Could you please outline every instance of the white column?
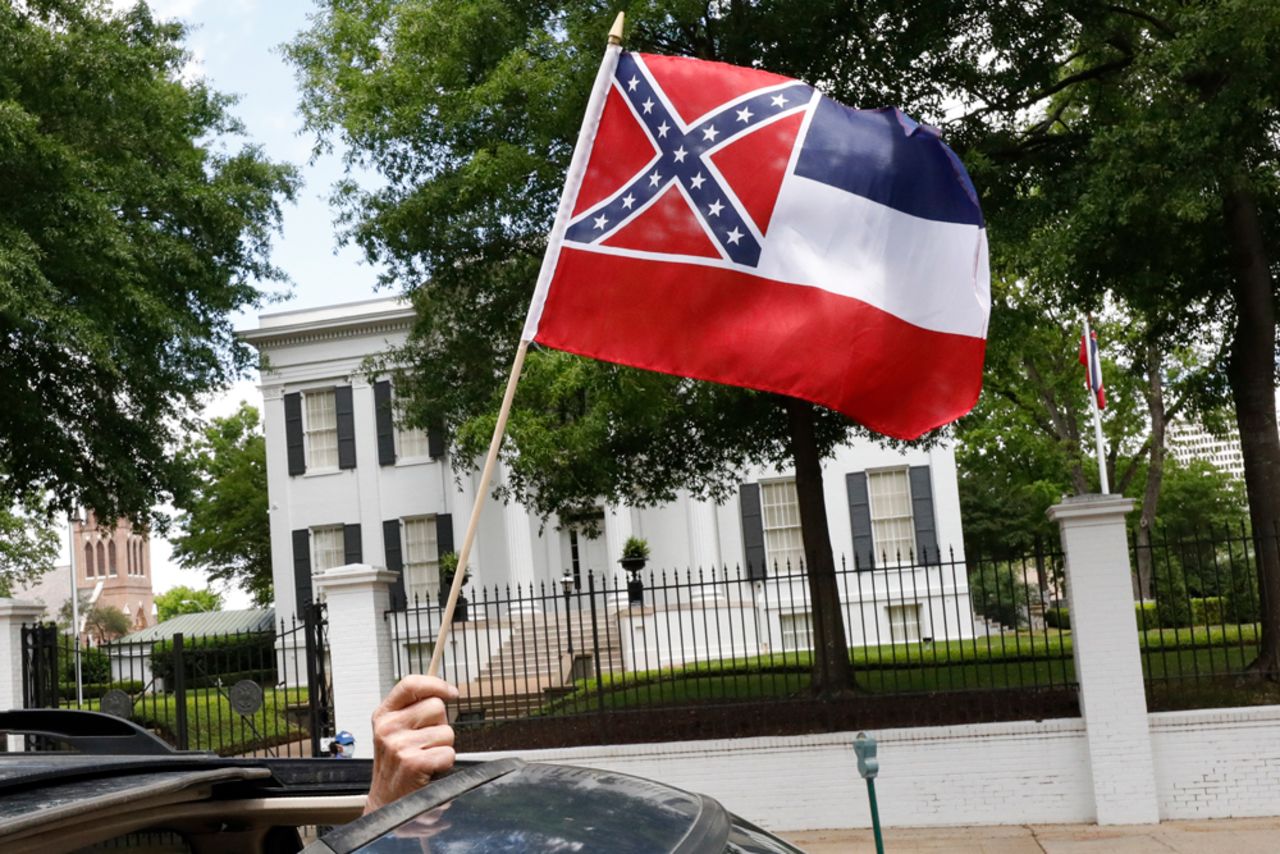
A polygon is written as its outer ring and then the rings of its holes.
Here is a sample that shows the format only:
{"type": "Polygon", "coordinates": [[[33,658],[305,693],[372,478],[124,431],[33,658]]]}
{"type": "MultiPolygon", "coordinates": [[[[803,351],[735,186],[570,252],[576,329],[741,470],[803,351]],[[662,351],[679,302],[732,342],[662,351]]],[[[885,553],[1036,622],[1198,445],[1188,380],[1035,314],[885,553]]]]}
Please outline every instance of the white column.
{"type": "Polygon", "coordinates": [[[350,731],[356,739],[356,755],[363,758],[372,757],[371,714],[394,685],[394,661],[389,626],[383,616],[390,606],[390,587],[396,577],[395,573],[365,564],[353,564],[330,569],[314,578],[315,590],[326,597],[329,625],[328,632],[336,729],[350,731]]]}
{"type": "Polygon", "coordinates": [[[355,373],[350,376],[352,391],[357,466],[355,471],[357,488],[356,505],[359,515],[355,520],[361,524],[362,560],[372,565],[383,566],[385,562],[385,546],[382,533],[382,511],[379,484],[382,468],[378,461],[376,413],[372,386],[364,373],[355,373]]]}
{"type": "MultiPolygon", "coordinates": [[[[22,600],[3,598],[0,602],[0,710],[22,709],[23,705],[23,675],[21,629],[24,624],[34,624],[40,620],[46,608],[43,604],[22,600]]],[[[8,750],[17,751],[22,750],[23,736],[8,736],[8,750]]]]}
{"type": "Polygon", "coordinates": [[[532,613],[541,610],[532,598],[538,595],[535,586],[535,573],[532,537],[528,512],[524,506],[512,500],[503,506],[503,518],[512,596],[523,597],[518,601],[512,603],[511,612],[532,613]]]}
{"type": "Polygon", "coordinates": [[[613,592],[611,596],[610,609],[614,610],[628,607],[628,596],[626,588],[626,573],[621,572],[617,562],[620,558],[626,541],[633,535],[634,530],[631,508],[625,504],[618,505],[605,505],[604,510],[604,528],[606,559],[606,566],[601,568],[602,574],[609,579],[608,583],[613,592]]]}
{"type": "Polygon", "coordinates": [[[263,398],[263,423],[266,448],[272,575],[275,595],[275,608],[278,619],[287,619],[301,613],[296,598],[291,534],[290,501],[291,478],[288,474],[286,432],[284,415],[283,386],[263,384],[260,388],[263,398]]]}
{"type": "Polygon", "coordinates": [[[1065,556],[1068,600],[1080,704],[1086,727],[1097,821],[1101,825],[1158,823],[1159,813],[1124,518],[1135,502],[1127,498],[1107,495],[1086,495],[1069,498],[1047,510],[1050,519],[1059,523],[1065,556]]]}
{"type": "Polygon", "coordinates": [[[615,562],[621,557],[622,550],[626,542],[633,534],[634,530],[631,509],[628,505],[605,505],[604,510],[604,528],[607,557],[610,567],[615,566],[615,562]]]}
{"type": "Polygon", "coordinates": [[[706,577],[710,577],[710,572],[714,567],[718,572],[722,567],[722,561],[716,515],[716,507],[713,502],[698,499],[687,495],[687,508],[686,519],[690,558],[690,568],[694,570],[702,569],[706,577]]]}

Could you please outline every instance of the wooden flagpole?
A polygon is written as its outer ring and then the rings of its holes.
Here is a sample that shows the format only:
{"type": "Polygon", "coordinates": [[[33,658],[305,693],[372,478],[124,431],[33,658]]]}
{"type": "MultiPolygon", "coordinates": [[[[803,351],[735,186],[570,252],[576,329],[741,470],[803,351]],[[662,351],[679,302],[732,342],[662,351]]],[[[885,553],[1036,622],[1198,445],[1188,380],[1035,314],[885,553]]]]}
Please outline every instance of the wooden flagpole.
{"type": "MultiPolygon", "coordinates": [[[[553,273],[559,250],[586,167],[622,42],[624,14],[619,12],[609,33],[605,59],[598,74],[571,162],[556,219],[552,228],[530,311],[531,319],[539,312],[553,273]]],[[[480,513],[491,483],[516,388],[536,321],[526,321],[526,328],[516,352],[476,493],[470,518],[458,557],[458,562],[442,617],[442,621],[426,675],[437,676],[478,527],[480,513]]]]}

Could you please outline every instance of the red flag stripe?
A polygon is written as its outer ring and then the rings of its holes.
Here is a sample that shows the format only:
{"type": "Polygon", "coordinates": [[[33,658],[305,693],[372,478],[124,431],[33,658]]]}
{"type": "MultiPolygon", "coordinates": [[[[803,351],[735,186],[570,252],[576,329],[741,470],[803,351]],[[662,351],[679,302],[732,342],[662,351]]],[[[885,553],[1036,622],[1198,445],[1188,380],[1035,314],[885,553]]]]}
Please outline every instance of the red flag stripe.
{"type": "Polygon", "coordinates": [[[704,268],[693,282],[679,265],[564,247],[535,341],[550,347],[631,366],[802,397],[838,410],[875,431],[899,438],[912,438],[968,413],[979,397],[985,341],[980,338],[925,330],[866,303],[819,289],[774,281],[728,269],[704,268]]]}

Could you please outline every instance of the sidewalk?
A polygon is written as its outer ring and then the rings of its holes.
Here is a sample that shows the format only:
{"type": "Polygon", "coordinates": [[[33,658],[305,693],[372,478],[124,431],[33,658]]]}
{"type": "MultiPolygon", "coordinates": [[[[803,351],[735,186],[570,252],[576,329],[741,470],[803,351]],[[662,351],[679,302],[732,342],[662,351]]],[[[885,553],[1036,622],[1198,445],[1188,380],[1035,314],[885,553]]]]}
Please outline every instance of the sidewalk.
{"type": "MultiPolygon", "coordinates": [[[[1174,821],[1145,826],[1099,827],[1095,825],[1051,825],[890,829],[884,831],[885,854],[915,854],[919,852],[971,852],[975,854],[1142,854],[1216,854],[1273,854],[1280,851],[1280,818],[1253,818],[1204,821],[1174,821]]],[[[870,830],[784,832],[777,834],[811,854],[850,854],[875,851],[870,830]]]]}

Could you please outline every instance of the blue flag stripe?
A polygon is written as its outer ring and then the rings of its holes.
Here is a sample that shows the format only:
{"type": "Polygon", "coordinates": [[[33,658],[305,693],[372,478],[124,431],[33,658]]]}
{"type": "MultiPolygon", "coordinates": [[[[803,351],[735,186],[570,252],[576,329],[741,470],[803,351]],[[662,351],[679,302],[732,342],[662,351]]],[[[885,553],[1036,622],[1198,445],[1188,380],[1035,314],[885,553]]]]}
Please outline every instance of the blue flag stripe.
{"type": "Polygon", "coordinates": [[[853,110],[823,96],[818,104],[796,165],[795,174],[833,186],[911,215],[933,220],[982,226],[984,222],[974,188],[958,159],[932,132],[895,109],[873,110],[853,110]]]}

